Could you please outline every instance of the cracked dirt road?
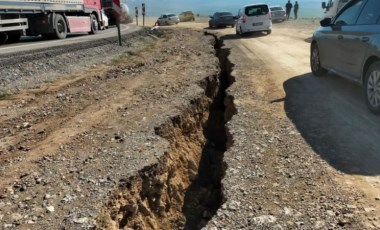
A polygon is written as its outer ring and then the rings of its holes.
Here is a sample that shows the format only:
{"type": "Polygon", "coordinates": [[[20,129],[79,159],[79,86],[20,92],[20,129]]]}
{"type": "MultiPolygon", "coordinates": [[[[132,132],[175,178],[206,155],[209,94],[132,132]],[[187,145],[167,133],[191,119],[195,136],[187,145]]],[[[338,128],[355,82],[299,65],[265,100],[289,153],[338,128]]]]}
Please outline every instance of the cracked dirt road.
{"type": "MultiPolygon", "coordinates": [[[[342,173],[340,179],[364,191],[372,201],[380,195],[380,176],[379,172],[380,160],[380,141],[380,130],[379,117],[375,116],[368,111],[365,105],[362,90],[359,86],[331,74],[318,78],[311,74],[309,64],[311,29],[306,29],[302,28],[278,28],[272,36],[266,37],[256,37],[242,40],[237,45],[248,57],[253,54],[265,64],[271,72],[270,76],[284,91],[284,111],[297,128],[308,143],[319,156],[326,161],[336,170],[342,173]]],[[[281,99],[273,97],[273,101],[281,99]]],[[[380,210],[377,203],[378,215],[380,210]]]]}
{"type": "MultiPolygon", "coordinates": [[[[379,167],[380,163],[379,144],[380,131],[379,118],[370,113],[366,108],[361,87],[331,74],[318,79],[311,74],[309,65],[310,43],[312,34],[319,21],[307,20],[297,22],[291,21],[283,23],[274,24],[273,33],[269,36],[260,33],[247,37],[242,38],[234,34],[234,29],[218,29],[208,30],[218,33],[232,51],[231,62],[235,63],[236,76],[247,75],[253,83],[251,93],[243,103],[254,102],[253,98],[258,97],[264,101],[259,107],[271,111],[271,115],[276,114],[282,118],[286,116],[295,127],[315,156],[328,164],[335,182],[346,189],[363,193],[364,201],[371,208],[364,208],[369,215],[369,222],[364,225],[370,228],[378,228],[380,184],[379,167]],[[253,64],[247,66],[247,61],[253,64]],[[376,220],[372,223],[372,217],[376,220]],[[277,108],[272,110],[272,106],[277,108]]],[[[191,24],[191,27],[196,27],[200,29],[208,29],[205,24],[191,24]]],[[[243,93],[236,89],[237,94],[243,93]]],[[[279,118],[271,118],[275,120],[279,118]]]]}

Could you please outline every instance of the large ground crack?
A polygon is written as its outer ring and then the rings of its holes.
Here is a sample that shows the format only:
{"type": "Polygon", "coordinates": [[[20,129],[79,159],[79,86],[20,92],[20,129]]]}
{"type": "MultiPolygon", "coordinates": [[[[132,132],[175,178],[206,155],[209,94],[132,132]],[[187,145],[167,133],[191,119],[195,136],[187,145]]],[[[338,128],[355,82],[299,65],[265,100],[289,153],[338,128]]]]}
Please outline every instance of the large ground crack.
{"type": "Polygon", "coordinates": [[[167,152],[159,159],[159,163],[142,169],[139,174],[125,181],[118,191],[113,194],[109,203],[98,219],[98,227],[110,229],[130,228],[135,229],[199,229],[206,225],[224,201],[221,181],[225,173],[226,166],[223,162],[223,154],[232,144],[232,137],[229,133],[226,124],[237,111],[234,106],[232,97],[226,95],[227,88],[233,83],[234,79],[230,74],[234,65],[228,61],[229,49],[223,47],[223,42],[213,35],[216,54],[220,62],[220,73],[206,77],[200,82],[200,86],[204,89],[204,93],[191,100],[186,108],[182,109],[177,115],[170,117],[167,122],[155,128],[155,133],[169,141],[170,146],[167,152]]]}
{"type": "Polygon", "coordinates": [[[183,209],[186,219],[185,229],[199,229],[206,225],[207,223],[220,207],[224,200],[221,181],[225,173],[226,167],[223,161],[224,152],[232,145],[232,137],[229,133],[226,127],[226,122],[228,122],[236,112],[233,102],[233,98],[227,97],[226,90],[232,84],[234,80],[230,75],[233,65],[229,62],[228,57],[231,50],[223,48],[223,42],[216,37],[214,46],[217,51],[217,57],[219,58],[221,71],[219,78],[219,87],[216,91],[211,89],[211,92],[217,92],[215,96],[209,95],[213,100],[210,106],[208,119],[203,132],[206,139],[205,147],[202,150],[202,154],[199,165],[197,177],[190,185],[186,192],[183,209]]]}

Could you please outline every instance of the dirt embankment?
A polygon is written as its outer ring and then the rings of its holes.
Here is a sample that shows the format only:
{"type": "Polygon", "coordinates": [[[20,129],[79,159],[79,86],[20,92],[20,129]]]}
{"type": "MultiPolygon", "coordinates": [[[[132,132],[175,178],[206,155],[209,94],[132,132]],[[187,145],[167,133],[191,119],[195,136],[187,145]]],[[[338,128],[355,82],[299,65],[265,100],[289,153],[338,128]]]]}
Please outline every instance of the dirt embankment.
{"type": "MultiPolygon", "coordinates": [[[[223,96],[228,83],[220,80],[222,74],[214,46],[216,38],[187,30],[137,36],[138,46],[130,42],[101,65],[97,65],[90,59],[106,49],[102,46],[58,55],[29,62],[18,63],[21,67],[9,92],[16,92],[18,84],[24,81],[30,65],[59,62],[63,66],[56,71],[46,67],[50,82],[39,85],[41,80],[34,76],[29,79],[30,85],[38,88],[25,89],[14,95],[5,94],[2,101],[0,158],[1,162],[0,218],[3,228],[35,229],[58,228],[91,228],[97,225],[101,228],[125,227],[140,228],[158,228],[166,226],[205,225],[203,221],[210,218],[221,202],[221,156],[217,162],[205,163],[204,168],[214,164],[215,178],[199,177],[197,172],[201,157],[210,158],[211,152],[221,154],[225,149],[224,113],[223,96]],[[67,59],[67,67],[74,65],[76,54],[78,65],[61,75],[64,64],[62,58],[67,59]],[[216,193],[219,198],[215,202],[208,202],[216,193]],[[87,61],[92,69],[79,67],[87,61]],[[195,220],[186,223],[186,215],[195,220]],[[182,212],[182,206],[186,203],[187,212],[182,212]],[[207,201],[198,203],[198,198],[207,201]],[[214,131],[221,134],[215,136],[214,131]]],[[[7,71],[14,71],[11,66],[6,66],[7,71]]]]}

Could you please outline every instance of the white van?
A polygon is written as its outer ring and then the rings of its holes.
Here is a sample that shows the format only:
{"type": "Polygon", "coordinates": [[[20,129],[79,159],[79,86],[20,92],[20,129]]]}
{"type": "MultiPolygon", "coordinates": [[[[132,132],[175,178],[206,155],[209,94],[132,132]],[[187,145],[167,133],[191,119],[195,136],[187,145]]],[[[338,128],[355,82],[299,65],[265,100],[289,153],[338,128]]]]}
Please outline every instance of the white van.
{"type": "Polygon", "coordinates": [[[250,4],[252,5],[247,5],[240,9],[238,13],[238,19],[236,23],[236,34],[244,35],[246,33],[257,31],[266,31],[268,35],[271,33],[272,27],[271,14],[269,6],[266,4],[250,4]]]}

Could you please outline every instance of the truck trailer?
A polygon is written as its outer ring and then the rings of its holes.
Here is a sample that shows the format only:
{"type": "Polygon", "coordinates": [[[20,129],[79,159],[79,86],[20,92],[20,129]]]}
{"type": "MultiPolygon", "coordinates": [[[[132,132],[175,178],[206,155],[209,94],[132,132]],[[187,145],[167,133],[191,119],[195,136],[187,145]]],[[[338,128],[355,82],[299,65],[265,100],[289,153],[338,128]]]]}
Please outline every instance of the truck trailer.
{"type": "Polygon", "coordinates": [[[102,28],[101,0],[0,0],[0,42],[17,42],[22,35],[33,36],[42,35],[43,37],[50,38],[65,39],[68,33],[86,33],[95,34],[98,30],[102,28]]]}

